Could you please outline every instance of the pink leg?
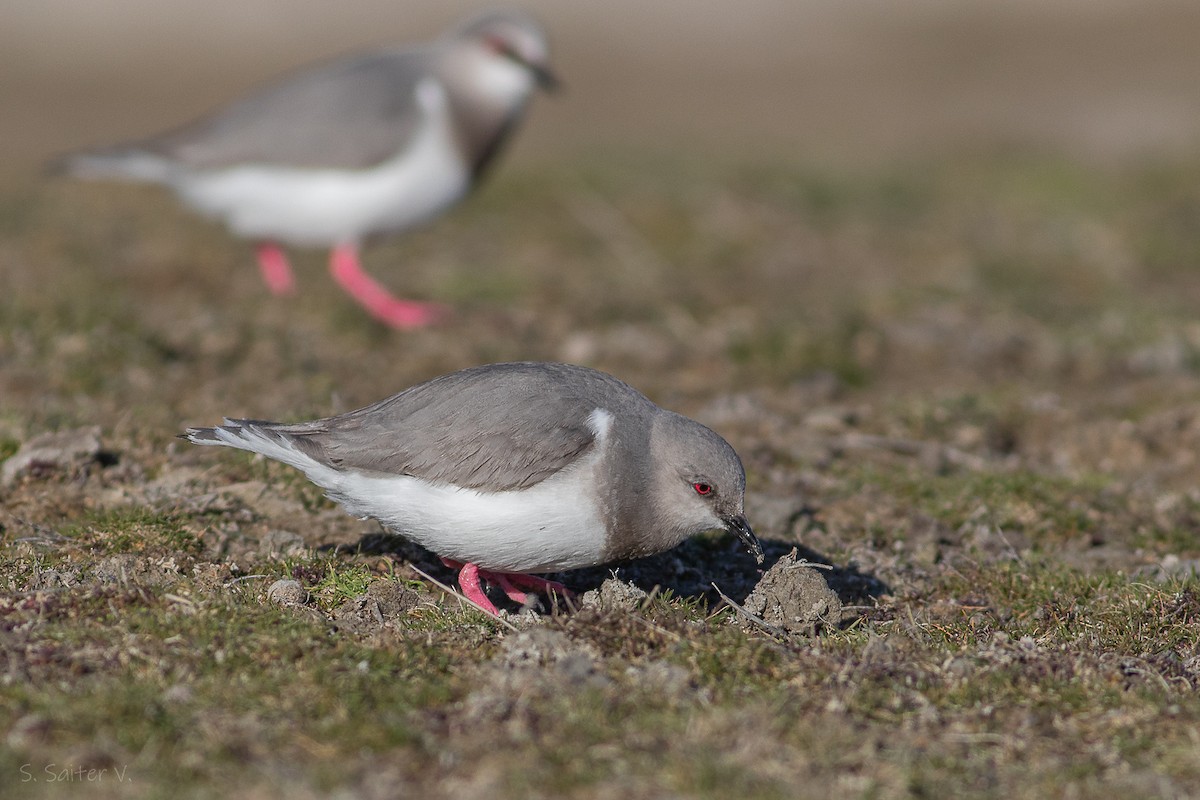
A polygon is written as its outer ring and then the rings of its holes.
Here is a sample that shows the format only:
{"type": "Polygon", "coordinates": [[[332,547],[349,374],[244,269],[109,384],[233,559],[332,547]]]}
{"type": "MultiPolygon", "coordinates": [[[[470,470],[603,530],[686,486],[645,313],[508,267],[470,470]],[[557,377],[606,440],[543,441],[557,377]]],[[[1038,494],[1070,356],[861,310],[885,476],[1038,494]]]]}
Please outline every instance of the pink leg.
{"type": "Polygon", "coordinates": [[[331,273],[340,286],[373,316],[385,324],[398,329],[408,329],[426,326],[444,315],[445,310],[436,305],[403,300],[392,296],[385,287],[375,281],[362,270],[356,248],[352,245],[338,245],[331,253],[330,267],[331,273]]]}
{"type": "Polygon", "coordinates": [[[513,573],[508,575],[512,582],[518,586],[547,595],[553,593],[568,598],[575,596],[561,582],[551,581],[531,575],[513,573]]]}
{"type": "Polygon", "coordinates": [[[285,254],[278,245],[271,243],[262,243],[257,248],[257,255],[261,275],[269,290],[276,295],[287,295],[295,292],[295,281],[292,271],[285,254]]]}
{"type": "Polygon", "coordinates": [[[528,595],[516,588],[510,580],[508,575],[501,573],[487,572],[483,574],[487,580],[496,582],[501,588],[509,599],[523,606],[528,600],[528,595]]]}
{"type": "Polygon", "coordinates": [[[444,565],[452,569],[459,569],[459,583],[465,595],[474,602],[498,615],[494,605],[487,599],[480,584],[480,579],[496,583],[513,602],[524,605],[529,598],[525,592],[520,591],[519,587],[546,594],[554,593],[569,599],[574,595],[561,583],[521,573],[510,573],[482,570],[473,564],[459,562],[446,558],[440,558],[444,565]]]}
{"type": "Polygon", "coordinates": [[[459,573],[459,583],[465,596],[484,610],[494,616],[499,616],[498,610],[487,597],[482,588],[480,581],[479,569],[475,564],[463,564],[459,573]]]}

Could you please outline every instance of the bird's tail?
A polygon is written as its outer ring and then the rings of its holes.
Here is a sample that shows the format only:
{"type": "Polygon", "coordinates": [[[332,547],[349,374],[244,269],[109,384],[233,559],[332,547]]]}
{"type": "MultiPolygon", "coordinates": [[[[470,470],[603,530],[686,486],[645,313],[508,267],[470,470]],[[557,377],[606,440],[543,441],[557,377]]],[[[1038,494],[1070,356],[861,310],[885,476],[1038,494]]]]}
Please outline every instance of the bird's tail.
{"type": "Polygon", "coordinates": [[[277,423],[255,420],[225,419],[222,425],[213,427],[189,428],[179,437],[198,445],[231,447],[257,453],[299,469],[316,482],[314,473],[332,469],[324,460],[314,457],[313,446],[309,441],[278,429],[286,427],[277,423]]]}
{"type": "Polygon", "coordinates": [[[105,150],[67,154],[51,162],[47,172],[85,179],[114,179],[153,183],[169,183],[175,174],[175,168],[170,160],[160,155],[145,150],[127,147],[120,147],[105,150]]]}

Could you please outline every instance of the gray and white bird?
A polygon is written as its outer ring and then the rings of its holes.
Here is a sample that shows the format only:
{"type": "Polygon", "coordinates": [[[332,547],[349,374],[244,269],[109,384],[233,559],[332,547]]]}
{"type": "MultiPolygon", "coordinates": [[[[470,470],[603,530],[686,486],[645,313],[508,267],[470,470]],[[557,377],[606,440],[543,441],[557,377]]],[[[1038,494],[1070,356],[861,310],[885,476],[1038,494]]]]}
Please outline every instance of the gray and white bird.
{"type": "Polygon", "coordinates": [[[561,585],[528,575],[579,568],[658,553],[707,530],[724,529],[738,537],[761,564],[763,551],[744,515],[745,472],[737,454],[723,438],[698,422],[660,407],[624,382],[594,369],[555,363],[529,362],[486,365],[462,370],[425,382],[367,407],[338,416],[295,424],[227,419],[219,427],[189,428],[181,437],[200,445],[221,445],[251,451],[296,467],[354,516],[377,519],[386,529],[420,544],[459,570],[459,583],[468,598],[494,615],[498,611],[482,590],[481,579],[497,585],[515,602],[525,602],[524,589],[566,592],[561,585]]]}
{"type": "Polygon", "coordinates": [[[440,313],[439,306],[397,299],[361,269],[358,248],[369,237],[400,232],[434,218],[469,194],[520,119],[535,87],[551,88],[557,83],[548,66],[548,44],[535,20],[517,12],[491,12],[468,21],[431,44],[352,56],[302,71],[183,128],[149,139],[65,158],[60,166],[78,177],[116,178],[166,185],[193,209],[223,221],[233,234],[257,242],[260,269],[268,288],[278,294],[294,292],[294,277],[280,244],[331,247],[330,269],[335,280],[379,321],[402,329],[430,324],[440,313]]]}

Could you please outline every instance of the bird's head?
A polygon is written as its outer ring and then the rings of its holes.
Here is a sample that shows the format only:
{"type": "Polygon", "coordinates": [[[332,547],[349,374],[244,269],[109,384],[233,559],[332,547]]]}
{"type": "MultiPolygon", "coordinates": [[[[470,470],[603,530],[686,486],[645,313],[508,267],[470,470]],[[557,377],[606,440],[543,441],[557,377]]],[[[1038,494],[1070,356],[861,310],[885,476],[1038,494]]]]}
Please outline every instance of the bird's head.
{"type": "Polygon", "coordinates": [[[538,23],[526,14],[511,11],[487,13],[469,20],[452,34],[453,38],[470,46],[485,57],[495,70],[498,77],[505,68],[525,76],[527,86],[536,85],[546,90],[554,90],[560,83],[549,67],[549,49],[546,37],[538,23]]]}
{"type": "Polygon", "coordinates": [[[723,529],[737,536],[759,563],[763,562],[762,547],[744,515],[745,473],[741,460],[731,446],[718,434],[697,422],[671,412],[665,412],[656,419],[651,436],[651,444],[657,463],[654,492],[664,518],[662,522],[678,531],[682,538],[713,529],[723,529]]]}

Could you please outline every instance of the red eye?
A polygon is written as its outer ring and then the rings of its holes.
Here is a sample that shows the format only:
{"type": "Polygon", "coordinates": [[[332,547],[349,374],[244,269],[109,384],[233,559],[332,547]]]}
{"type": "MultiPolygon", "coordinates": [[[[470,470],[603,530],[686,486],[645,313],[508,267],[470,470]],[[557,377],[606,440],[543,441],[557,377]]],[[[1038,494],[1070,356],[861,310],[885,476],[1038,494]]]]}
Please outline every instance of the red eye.
{"type": "Polygon", "coordinates": [[[509,42],[498,36],[486,36],[483,40],[487,47],[497,54],[505,57],[514,58],[516,54],[509,42]]]}
{"type": "Polygon", "coordinates": [[[693,487],[697,494],[703,496],[711,494],[713,490],[712,486],[706,483],[701,482],[693,483],[693,487]]]}

